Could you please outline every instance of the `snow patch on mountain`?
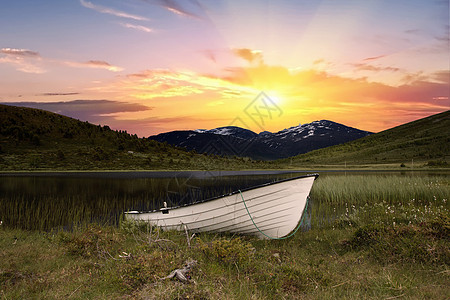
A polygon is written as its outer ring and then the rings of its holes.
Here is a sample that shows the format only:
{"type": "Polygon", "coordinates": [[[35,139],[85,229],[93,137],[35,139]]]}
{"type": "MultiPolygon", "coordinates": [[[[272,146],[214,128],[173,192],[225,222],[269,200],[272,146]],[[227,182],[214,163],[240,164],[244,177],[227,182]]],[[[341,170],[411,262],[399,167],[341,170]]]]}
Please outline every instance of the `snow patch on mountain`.
{"type": "Polygon", "coordinates": [[[207,130],[205,129],[200,129],[194,130],[194,132],[202,134],[203,133],[208,133],[212,134],[228,136],[232,136],[243,139],[250,139],[256,137],[257,135],[256,133],[250,130],[234,126],[228,126],[224,127],[221,127],[207,130]]]}

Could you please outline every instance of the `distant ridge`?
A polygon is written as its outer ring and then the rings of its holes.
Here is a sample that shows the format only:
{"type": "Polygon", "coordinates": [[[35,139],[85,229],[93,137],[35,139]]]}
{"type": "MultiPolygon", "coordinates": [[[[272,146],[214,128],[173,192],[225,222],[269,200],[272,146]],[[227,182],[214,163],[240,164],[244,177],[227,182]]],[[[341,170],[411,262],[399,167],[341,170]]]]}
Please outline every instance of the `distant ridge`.
{"type": "Polygon", "coordinates": [[[166,142],[174,146],[181,147],[201,153],[207,153],[219,155],[249,157],[253,159],[264,160],[273,160],[289,157],[314,150],[350,141],[364,137],[373,133],[360,130],[327,120],[321,120],[288,128],[275,133],[265,131],[258,134],[249,130],[234,126],[221,127],[208,130],[202,129],[183,131],[175,131],[164,133],[149,137],[149,139],[161,142],[166,142]]]}

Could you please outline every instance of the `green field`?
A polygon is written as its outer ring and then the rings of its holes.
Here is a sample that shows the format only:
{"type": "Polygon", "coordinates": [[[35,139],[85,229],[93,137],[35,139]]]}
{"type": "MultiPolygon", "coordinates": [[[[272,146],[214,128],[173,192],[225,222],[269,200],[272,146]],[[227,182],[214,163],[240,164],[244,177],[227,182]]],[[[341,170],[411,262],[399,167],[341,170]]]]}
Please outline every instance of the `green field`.
{"type": "Polygon", "coordinates": [[[450,228],[449,209],[450,181],[448,176],[407,176],[385,175],[358,176],[329,176],[319,177],[311,193],[310,230],[298,232],[293,238],[286,240],[259,240],[253,237],[221,234],[197,234],[190,242],[190,247],[185,232],[162,232],[143,223],[122,222],[116,227],[92,224],[69,231],[28,231],[0,226],[0,282],[2,299],[28,299],[32,298],[55,299],[67,298],[82,299],[306,299],[449,299],[450,228]],[[188,284],[169,279],[161,280],[173,270],[181,267],[189,259],[197,260],[198,264],[193,269],[188,284]]]}

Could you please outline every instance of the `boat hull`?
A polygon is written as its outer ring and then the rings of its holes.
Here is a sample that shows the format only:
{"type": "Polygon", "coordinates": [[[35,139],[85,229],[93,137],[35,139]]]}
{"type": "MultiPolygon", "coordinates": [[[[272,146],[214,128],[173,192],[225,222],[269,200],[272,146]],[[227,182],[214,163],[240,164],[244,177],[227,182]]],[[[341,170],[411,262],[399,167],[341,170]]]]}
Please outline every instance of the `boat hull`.
{"type": "Polygon", "coordinates": [[[308,196],[314,181],[318,175],[313,174],[264,185],[240,191],[214,199],[182,207],[169,208],[164,214],[164,210],[144,213],[130,212],[126,214],[127,219],[143,220],[167,230],[185,230],[185,226],[190,232],[226,232],[255,235],[261,238],[280,238],[286,236],[296,228],[301,218],[306,205],[308,196]]]}

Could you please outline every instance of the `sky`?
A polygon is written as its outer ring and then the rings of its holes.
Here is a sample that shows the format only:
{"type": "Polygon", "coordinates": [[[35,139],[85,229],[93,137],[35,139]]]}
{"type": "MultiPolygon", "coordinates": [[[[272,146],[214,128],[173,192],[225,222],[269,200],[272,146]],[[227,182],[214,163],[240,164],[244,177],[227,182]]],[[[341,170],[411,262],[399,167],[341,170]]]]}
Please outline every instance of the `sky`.
{"type": "Polygon", "coordinates": [[[173,130],[208,129],[232,125],[250,129],[256,132],[267,131],[276,132],[289,127],[324,119],[369,131],[377,132],[450,109],[450,73],[449,0],[302,0],[296,1],[234,0],[230,1],[174,0],[0,0],[0,103],[40,108],[96,124],[105,125],[143,137],[173,130]]]}

